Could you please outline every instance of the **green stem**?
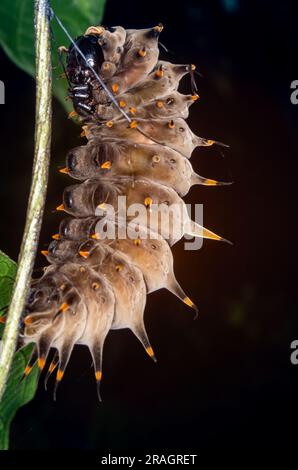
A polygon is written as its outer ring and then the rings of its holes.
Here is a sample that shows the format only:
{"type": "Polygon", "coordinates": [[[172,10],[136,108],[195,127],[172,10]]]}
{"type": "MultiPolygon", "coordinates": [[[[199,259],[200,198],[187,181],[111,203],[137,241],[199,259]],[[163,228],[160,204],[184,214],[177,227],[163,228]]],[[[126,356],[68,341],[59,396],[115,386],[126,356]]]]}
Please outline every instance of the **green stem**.
{"type": "Polygon", "coordinates": [[[12,298],[7,317],[7,321],[3,335],[2,352],[0,359],[0,401],[3,396],[18,337],[19,323],[24,307],[28,291],[37,249],[45,202],[50,154],[52,108],[51,104],[52,94],[51,89],[52,83],[50,35],[50,30],[48,14],[48,0],[35,0],[35,29],[36,51],[36,109],[35,132],[35,145],[32,180],[28,204],[25,227],[19,256],[17,273],[12,298]]]}

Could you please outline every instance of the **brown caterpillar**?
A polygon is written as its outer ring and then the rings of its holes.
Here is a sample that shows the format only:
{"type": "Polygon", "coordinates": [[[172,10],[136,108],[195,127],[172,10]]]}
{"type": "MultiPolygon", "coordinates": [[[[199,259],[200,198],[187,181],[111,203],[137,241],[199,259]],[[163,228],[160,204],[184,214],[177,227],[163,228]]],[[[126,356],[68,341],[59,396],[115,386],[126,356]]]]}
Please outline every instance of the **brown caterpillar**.
{"type": "Polygon", "coordinates": [[[218,240],[224,239],[189,219],[182,197],[196,184],[211,185],[226,184],[200,176],[194,172],[189,159],[194,148],[217,143],[194,135],[184,120],[188,117],[189,106],[197,100],[197,94],[184,95],[178,92],[179,81],[184,75],[192,72],[194,66],[173,64],[159,60],[158,38],[163,26],[159,25],[153,28],[138,30],[126,30],[121,27],[106,29],[101,26],[91,27],[67,49],[61,47],[60,52],[67,52],[66,74],[70,85],[69,93],[75,109],[71,116],[77,115],[84,124],[83,132],[88,140],[88,144],[72,149],[67,156],[65,168],[61,171],[82,182],[65,188],[63,202],[57,209],[65,211],[71,216],[62,220],[59,229],[45,254],[50,263],[40,280],[33,280],[24,315],[23,343],[34,342],[36,346],[25,372],[27,376],[36,360],[41,371],[45,367],[50,348],[57,349],[45,379],[57,368],[55,390],[61,380],[75,344],[84,344],[89,347],[93,360],[98,393],[102,375],[102,356],[105,339],[110,329],[129,328],[141,342],[149,356],[155,360],[155,356],[147,336],[143,318],[147,294],[165,287],[197,312],[197,308],[177,282],[173,269],[173,259],[170,247],[185,234],[218,240]],[[136,225],[131,216],[124,220],[119,215],[119,196],[126,197],[127,205],[138,204],[145,208],[136,225]],[[161,207],[164,215],[171,216],[167,231],[160,213],[152,224],[156,207],[161,207]],[[98,231],[99,224],[113,229],[117,235],[103,238],[98,231]],[[116,218],[112,219],[106,209],[109,205],[115,210],[116,218]],[[120,229],[125,237],[118,236],[120,229]],[[183,215],[178,221],[178,212],[183,215]],[[104,83],[97,80],[97,74],[104,83]],[[173,205],[176,210],[170,214],[173,205]]]}

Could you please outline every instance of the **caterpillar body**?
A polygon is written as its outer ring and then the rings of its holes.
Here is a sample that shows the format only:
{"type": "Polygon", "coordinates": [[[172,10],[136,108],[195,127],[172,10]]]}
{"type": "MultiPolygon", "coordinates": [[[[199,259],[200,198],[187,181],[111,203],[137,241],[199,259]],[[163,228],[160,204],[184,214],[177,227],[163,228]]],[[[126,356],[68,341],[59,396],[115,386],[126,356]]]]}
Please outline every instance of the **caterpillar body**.
{"type": "Polygon", "coordinates": [[[70,215],[60,223],[59,231],[44,253],[50,263],[41,278],[32,282],[24,316],[22,336],[24,343],[35,343],[34,351],[24,373],[28,375],[37,359],[40,370],[44,368],[51,348],[56,349],[45,379],[56,369],[55,395],[57,386],[62,379],[75,344],[87,345],[92,356],[99,399],[104,341],[110,329],[129,328],[142,343],[148,355],[155,361],[155,356],[144,326],[144,312],[147,294],[159,289],[166,288],[193,309],[198,309],[179,284],[174,275],[171,247],[185,234],[217,240],[225,240],[189,218],[183,198],[194,184],[211,185],[228,184],[203,177],[195,173],[189,160],[194,149],[199,146],[209,146],[217,142],[196,136],[185,122],[191,106],[198,98],[196,92],[185,96],[178,91],[179,82],[184,75],[192,72],[194,66],[174,64],[159,60],[158,40],[162,25],[151,28],[138,30],[126,30],[121,27],[107,28],[93,25],[67,49],[66,74],[69,84],[69,94],[75,110],[71,115],[77,114],[83,125],[83,133],[89,142],[71,150],[66,157],[66,166],[62,171],[80,182],[66,188],[63,194],[63,203],[56,208],[70,215]],[[129,215],[126,220],[120,216],[119,196],[125,197],[128,206],[137,204],[144,208],[137,223],[129,215]],[[167,228],[159,215],[152,223],[154,208],[162,206],[165,214],[170,216],[170,208],[174,206],[167,228]],[[103,237],[98,229],[98,225],[113,228],[115,233],[103,237]],[[114,218],[107,212],[107,207],[115,208],[114,218]]]}

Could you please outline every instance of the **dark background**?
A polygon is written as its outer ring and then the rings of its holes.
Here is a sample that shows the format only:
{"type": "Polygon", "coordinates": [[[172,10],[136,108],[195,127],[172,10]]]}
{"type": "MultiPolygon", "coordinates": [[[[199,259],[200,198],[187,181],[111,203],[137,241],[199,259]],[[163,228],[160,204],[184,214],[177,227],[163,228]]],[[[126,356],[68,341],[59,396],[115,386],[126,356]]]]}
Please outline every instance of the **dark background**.
{"type": "MultiPolygon", "coordinates": [[[[294,191],[297,181],[297,125],[298,107],[290,103],[290,83],[298,78],[297,45],[298,2],[245,0],[184,1],[177,4],[153,0],[149,2],[109,0],[103,24],[138,28],[152,26],[160,22],[166,26],[160,40],[169,48],[169,53],[161,52],[162,58],[175,62],[195,63],[204,77],[198,81],[200,100],[191,109],[190,125],[196,134],[228,143],[232,148],[222,156],[218,149],[197,149],[192,156],[193,167],[204,176],[236,181],[233,186],[220,188],[194,187],[186,197],[187,202],[204,204],[204,225],[234,242],[234,246],[205,241],[202,251],[194,252],[184,251],[182,241],[174,247],[176,277],[201,310],[198,320],[193,322],[192,312],[167,291],[158,291],[148,297],[145,318],[148,333],[158,358],[157,365],[150,361],[131,333],[125,330],[113,332],[108,336],[104,353],[103,404],[97,402],[90,356],[83,347],[76,349],[58,392],[58,401],[53,403],[51,392],[46,393],[41,385],[34,400],[18,412],[11,430],[11,449],[77,448],[82,449],[187,449],[289,446],[296,445],[298,370],[290,361],[290,342],[298,337],[295,252],[296,248],[296,203],[294,191]]],[[[14,66],[1,52],[1,79],[6,83],[6,105],[0,107],[1,127],[1,249],[16,260],[21,240],[31,176],[34,127],[34,81],[14,66]]],[[[60,203],[63,187],[72,181],[56,171],[63,165],[67,151],[80,143],[79,128],[69,121],[60,105],[54,102],[52,161],[46,209],[40,244],[42,250],[56,231],[61,216],[52,210],[60,203]]],[[[189,78],[184,78],[182,90],[189,93],[189,78]]],[[[39,255],[35,267],[43,266],[44,260],[39,255]]]]}

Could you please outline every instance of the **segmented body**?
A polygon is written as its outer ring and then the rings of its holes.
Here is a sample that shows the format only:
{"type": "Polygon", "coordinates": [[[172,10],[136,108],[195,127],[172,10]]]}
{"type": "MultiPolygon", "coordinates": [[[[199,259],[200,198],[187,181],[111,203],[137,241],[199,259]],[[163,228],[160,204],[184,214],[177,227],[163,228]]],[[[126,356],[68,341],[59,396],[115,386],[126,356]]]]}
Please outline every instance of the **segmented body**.
{"type": "Polygon", "coordinates": [[[65,173],[82,182],[66,188],[63,195],[63,204],[56,209],[65,211],[71,216],[62,220],[59,230],[45,254],[50,264],[40,279],[33,282],[24,317],[24,343],[35,342],[36,348],[25,374],[29,373],[36,358],[40,369],[44,367],[51,348],[57,350],[50,365],[47,377],[57,368],[56,386],[61,380],[75,344],[84,344],[89,347],[93,360],[98,390],[102,375],[102,355],[105,338],[110,329],[130,328],[141,342],[151,358],[155,357],[147,336],[143,320],[147,294],[161,288],[167,288],[191,308],[197,308],[177,282],[173,270],[173,259],[170,246],[179,240],[185,233],[218,240],[222,238],[190,220],[182,198],[194,184],[216,185],[221,183],[199,176],[193,171],[189,159],[194,148],[213,144],[215,142],[194,135],[186,123],[189,106],[197,100],[198,95],[184,95],[178,92],[179,80],[191,70],[191,66],[159,61],[158,39],[162,26],[142,30],[126,30],[121,27],[107,29],[99,26],[88,28],[85,34],[75,41],[85,56],[85,60],[72,45],[68,51],[66,71],[70,86],[69,93],[75,109],[84,125],[83,129],[89,143],[71,150],[67,156],[65,173]],[[129,204],[138,203],[143,205],[147,214],[151,212],[154,205],[164,205],[164,211],[174,203],[185,216],[176,229],[173,222],[167,234],[161,220],[148,227],[147,218],[140,219],[137,237],[108,237],[102,240],[97,230],[98,223],[107,221],[125,232],[128,224],[119,217],[111,223],[106,213],[97,215],[97,208],[110,204],[118,214],[118,196],[126,196],[129,204]],[[95,70],[117,102],[117,106],[98,81],[89,65],[95,70]]]}

